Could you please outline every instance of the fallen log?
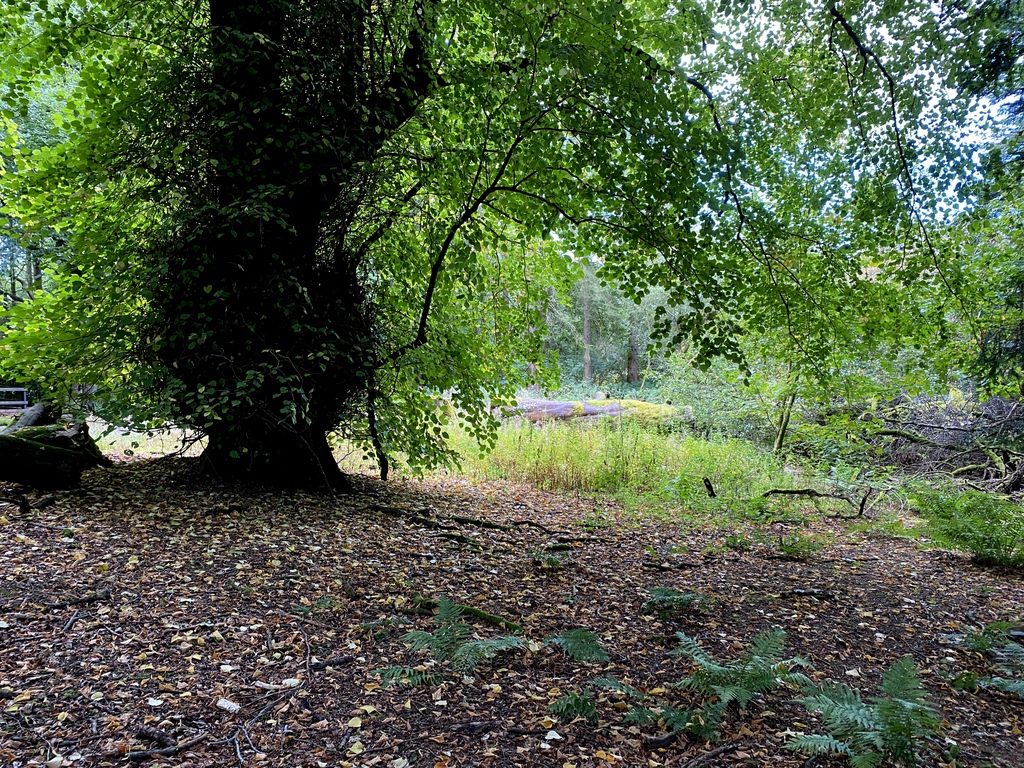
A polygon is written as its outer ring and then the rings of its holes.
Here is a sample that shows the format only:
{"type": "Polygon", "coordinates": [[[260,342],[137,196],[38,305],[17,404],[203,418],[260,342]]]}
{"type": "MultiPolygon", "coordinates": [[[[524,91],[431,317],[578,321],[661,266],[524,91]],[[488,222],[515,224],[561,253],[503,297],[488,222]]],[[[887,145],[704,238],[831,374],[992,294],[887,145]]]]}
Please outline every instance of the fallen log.
{"type": "Polygon", "coordinates": [[[585,401],[560,401],[524,398],[518,400],[515,406],[501,407],[499,416],[523,418],[532,422],[538,422],[547,420],[594,419],[611,416],[618,416],[636,418],[642,420],[661,421],[681,416],[685,419],[689,413],[687,409],[678,409],[673,406],[651,403],[635,400],[615,400],[609,399],[585,401]]]}
{"type": "Polygon", "coordinates": [[[57,426],[23,427],[13,434],[0,435],[0,479],[27,485],[44,490],[52,490],[72,488],[78,486],[82,471],[90,468],[109,465],[110,461],[99,450],[84,424],[76,424],[67,427],[57,426]]]}
{"type": "Polygon", "coordinates": [[[0,435],[9,435],[26,428],[40,424],[46,424],[53,421],[52,409],[48,403],[43,402],[39,402],[21,412],[15,422],[6,428],[0,431],[0,435]]]}

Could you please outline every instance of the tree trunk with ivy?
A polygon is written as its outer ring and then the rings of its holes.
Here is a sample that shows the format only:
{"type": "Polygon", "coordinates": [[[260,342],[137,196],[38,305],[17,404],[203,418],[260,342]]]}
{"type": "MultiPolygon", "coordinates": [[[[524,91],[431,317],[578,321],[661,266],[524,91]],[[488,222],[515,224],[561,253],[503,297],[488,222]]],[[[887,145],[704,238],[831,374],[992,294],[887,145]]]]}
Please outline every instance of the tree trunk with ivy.
{"type": "Polygon", "coordinates": [[[346,488],[346,482],[333,457],[326,436],[349,411],[368,408],[368,382],[382,361],[375,345],[374,319],[365,294],[361,244],[348,238],[345,225],[355,214],[368,179],[364,170],[386,140],[414,111],[429,87],[418,26],[408,25],[405,52],[383,83],[367,58],[365,30],[371,8],[359,1],[312,5],[292,0],[213,0],[210,4],[210,73],[181,73],[200,80],[186,91],[195,96],[186,130],[208,158],[192,205],[182,206],[179,219],[155,256],[167,266],[155,296],[149,345],[165,366],[162,386],[176,404],[178,419],[207,433],[209,440],[204,456],[206,469],[219,476],[308,487],[346,488]]]}

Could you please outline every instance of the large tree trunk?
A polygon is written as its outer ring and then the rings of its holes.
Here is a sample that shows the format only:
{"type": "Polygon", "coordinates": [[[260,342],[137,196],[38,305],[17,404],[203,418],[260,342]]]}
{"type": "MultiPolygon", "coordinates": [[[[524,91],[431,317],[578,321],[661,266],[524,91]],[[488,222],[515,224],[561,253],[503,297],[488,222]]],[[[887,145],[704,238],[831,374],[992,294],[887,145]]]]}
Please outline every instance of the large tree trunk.
{"type": "Polygon", "coordinates": [[[211,33],[206,57],[195,70],[209,79],[181,92],[200,96],[183,102],[181,131],[203,184],[182,175],[177,215],[168,222],[166,242],[158,244],[156,259],[167,267],[150,300],[145,336],[162,365],[156,395],[173,401],[173,421],[208,435],[205,469],[222,477],[291,486],[345,488],[347,484],[327,445],[326,433],[366,409],[373,372],[387,360],[363,280],[365,219],[357,214],[374,187],[371,169],[381,148],[426,97],[435,70],[425,59],[423,8],[395,35],[400,49],[378,61],[374,41],[363,39],[376,23],[377,7],[355,0],[329,4],[281,0],[209,0],[211,33]]]}
{"type": "Polygon", "coordinates": [[[311,428],[301,430],[263,423],[249,423],[240,428],[212,430],[208,437],[208,445],[203,455],[204,469],[218,477],[275,486],[317,489],[331,489],[349,493],[351,485],[336,463],[325,431],[311,428]]]}

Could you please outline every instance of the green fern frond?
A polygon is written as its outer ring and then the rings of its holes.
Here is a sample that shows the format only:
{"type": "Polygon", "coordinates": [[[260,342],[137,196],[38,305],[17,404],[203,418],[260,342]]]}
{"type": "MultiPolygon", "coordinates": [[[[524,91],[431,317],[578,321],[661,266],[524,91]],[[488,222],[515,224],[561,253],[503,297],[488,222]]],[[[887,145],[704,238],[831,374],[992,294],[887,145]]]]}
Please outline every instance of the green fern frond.
{"type": "Polygon", "coordinates": [[[662,717],[668,730],[672,732],[681,732],[687,730],[691,725],[694,713],[689,710],[685,710],[672,707],[664,707],[662,717]]]}
{"type": "Polygon", "coordinates": [[[852,768],[875,768],[883,763],[884,755],[880,752],[866,752],[853,755],[849,758],[852,768]]]}
{"type": "Polygon", "coordinates": [[[385,688],[394,683],[401,685],[413,686],[438,684],[443,680],[443,676],[436,672],[419,668],[414,668],[398,666],[390,666],[385,668],[374,670],[372,674],[379,675],[385,688]]]}
{"type": "Polygon", "coordinates": [[[560,634],[547,638],[545,645],[558,645],[567,657],[577,661],[592,661],[607,662],[610,658],[606,651],[602,648],[596,634],[585,629],[578,628],[568,630],[560,634]]]}
{"type": "Polygon", "coordinates": [[[993,651],[994,659],[994,667],[1001,673],[1012,676],[1019,675],[1024,675],[1024,646],[1014,642],[1008,642],[993,651]]]}
{"type": "Polygon", "coordinates": [[[998,677],[979,678],[978,682],[981,686],[992,688],[1024,697],[1024,680],[1016,679],[1009,679],[998,677]]]}
{"type": "Polygon", "coordinates": [[[593,697],[585,690],[583,693],[570,692],[551,703],[546,710],[567,722],[582,717],[592,724],[597,722],[598,714],[593,697]]]}
{"type": "Polygon", "coordinates": [[[456,623],[461,621],[465,615],[463,607],[451,601],[446,597],[441,597],[438,602],[438,611],[434,618],[434,622],[439,625],[456,623]]]}
{"type": "Polygon", "coordinates": [[[627,684],[610,677],[599,677],[591,680],[590,685],[594,687],[617,692],[624,694],[631,699],[641,701],[648,699],[647,695],[635,688],[627,684]]]}
{"type": "Polygon", "coordinates": [[[850,750],[846,743],[830,736],[817,734],[805,734],[792,739],[785,744],[786,748],[795,751],[800,751],[812,755],[839,754],[850,754],[850,750]]]}
{"type": "Polygon", "coordinates": [[[753,663],[757,660],[763,660],[771,663],[779,660],[783,653],[787,634],[780,628],[763,631],[754,636],[746,652],[741,656],[741,661],[747,664],[753,663]]]}
{"type": "Polygon", "coordinates": [[[441,661],[450,660],[458,651],[461,647],[470,642],[474,632],[472,625],[456,622],[441,623],[433,633],[434,642],[431,648],[436,658],[441,661]]]}
{"type": "Polygon", "coordinates": [[[719,727],[728,705],[719,701],[707,704],[701,709],[692,714],[686,730],[701,741],[717,741],[719,737],[719,727]]]}
{"type": "Polygon", "coordinates": [[[827,683],[816,689],[804,689],[809,694],[798,700],[809,710],[821,713],[824,722],[829,731],[841,738],[846,738],[862,731],[876,731],[882,727],[882,721],[877,711],[862,700],[859,693],[848,686],[827,683]]]}
{"type": "Polygon", "coordinates": [[[683,632],[676,632],[676,636],[678,643],[678,647],[670,651],[670,655],[685,655],[689,657],[703,668],[714,669],[716,670],[723,669],[710,655],[705,652],[695,640],[687,635],[683,632]]]}
{"type": "Polygon", "coordinates": [[[925,701],[926,695],[917,673],[917,668],[911,656],[904,656],[884,673],[880,687],[881,691],[894,699],[905,701],[925,701]]]}
{"type": "Polygon", "coordinates": [[[653,711],[652,709],[643,707],[633,707],[628,710],[623,718],[624,722],[640,725],[648,725],[656,723],[660,720],[660,714],[653,711]]]}
{"type": "Polygon", "coordinates": [[[653,587],[648,590],[652,597],[641,605],[641,611],[645,614],[654,614],[663,618],[682,611],[696,605],[702,601],[702,596],[692,592],[682,592],[670,587],[653,587]]]}
{"type": "Polygon", "coordinates": [[[832,751],[848,755],[852,765],[871,768],[885,762],[909,767],[915,765],[918,745],[926,738],[938,732],[940,721],[937,711],[927,700],[912,659],[905,656],[884,673],[880,689],[889,697],[875,697],[866,703],[857,692],[845,685],[826,684],[818,688],[804,688],[805,696],[800,700],[810,711],[819,711],[829,735],[812,742],[819,747],[828,744],[830,739],[843,745],[843,749],[833,747],[832,751]]]}
{"type": "Polygon", "coordinates": [[[521,638],[510,636],[501,636],[489,639],[465,643],[456,648],[452,653],[450,660],[451,667],[457,672],[469,672],[473,670],[480,664],[505,651],[520,649],[524,647],[524,643],[521,638]]]}
{"type": "Polygon", "coordinates": [[[438,643],[437,639],[434,634],[423,631],[413,631],[403,635],[402,640],[412,651],[417,652],[424,650],[434,651],[438,643]]]}

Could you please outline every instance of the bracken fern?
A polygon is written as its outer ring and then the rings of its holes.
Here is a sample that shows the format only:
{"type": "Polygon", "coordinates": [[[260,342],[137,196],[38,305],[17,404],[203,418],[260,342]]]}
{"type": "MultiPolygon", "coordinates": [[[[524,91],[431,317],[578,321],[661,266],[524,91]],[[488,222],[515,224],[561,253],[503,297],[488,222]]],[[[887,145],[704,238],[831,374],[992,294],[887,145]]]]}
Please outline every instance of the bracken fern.
{"type": "Polygon", "coordinates": [[[908,656],[901,659],[884,674],[880,689],[886,696],[864,701],[858,692],[845,685],[825,684],[819,687],[806,686],[801,701],[809,710],[819,712],[829,735],[806,735],[795,738],[786,744],[788,748],[815,754],[845,754],[855,768],[873,768],[886,762],[909,767],[916,765],[917,749],[923,740],[937,733],[940,720],[935,709],[927,700],[912,659],[908,656]]]}
{"type": "Polygon", "coordinates": [[[596,634],[586,629],[578,628],[568,630],[560,634],[547,638],[545,645],[558,645],[567,657],[577,661],[592,661],[607,662],[610,658],[606,651],[602,648],[596,634]]]}
{"type": "MultiPolygon", "coordinates": [[[[442,597],[438,604],[438,612],[434,618],[436,628],[433,632],[415,631],[407,633],[402,639],[413,652],[427,652],[438,662],[445,664],[455,673],[470,673],[480,664],[503,652],[523,648],[524,644],[520,637],[502,636],[481,640],[473,640],[474,628],[462,620],[465,614],[462,607],[442,597]]],[[[395,681],[408,684],[424,684],[436,682],[441,676],[437,673],[411,675],[407,667],[389,667],[378,671],[386,684],[395,681]]]]}

